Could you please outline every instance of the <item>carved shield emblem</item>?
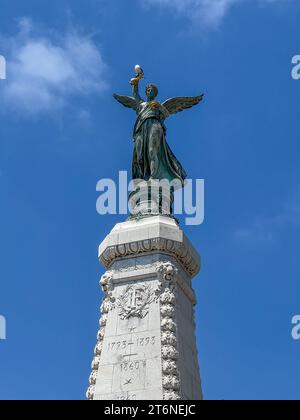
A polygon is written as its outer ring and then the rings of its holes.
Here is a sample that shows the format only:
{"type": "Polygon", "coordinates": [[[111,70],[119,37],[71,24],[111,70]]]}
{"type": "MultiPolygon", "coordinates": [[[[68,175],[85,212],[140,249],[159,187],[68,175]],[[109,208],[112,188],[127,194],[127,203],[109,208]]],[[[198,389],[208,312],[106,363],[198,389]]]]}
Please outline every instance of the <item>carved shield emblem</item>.
{"type": "Polygon", "coordinates": [[[144,285],[133,285],[127,287],[117,302],[119,309],[119,315],[122,320],[132,317],[144,318],[148,314],[150,305],[153,300],[154,294],[150,286],[144,285]]]}

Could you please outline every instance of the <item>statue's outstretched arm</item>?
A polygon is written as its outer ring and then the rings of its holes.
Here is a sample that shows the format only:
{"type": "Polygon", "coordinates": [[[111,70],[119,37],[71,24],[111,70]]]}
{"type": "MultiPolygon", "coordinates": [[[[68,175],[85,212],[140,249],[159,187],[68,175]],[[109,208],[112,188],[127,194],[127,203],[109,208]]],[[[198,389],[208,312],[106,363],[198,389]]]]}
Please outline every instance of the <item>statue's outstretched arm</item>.
{"type": "Polygon", "coordinates": [[[136,101],[140,102],[144,101],[143,100],[140,95],[139,90],[139,83],[140,79],[139,78],[135,78],[130,81],[130,83],[132,86],[133,93],[133,97],[134,97],[136,101]]]}

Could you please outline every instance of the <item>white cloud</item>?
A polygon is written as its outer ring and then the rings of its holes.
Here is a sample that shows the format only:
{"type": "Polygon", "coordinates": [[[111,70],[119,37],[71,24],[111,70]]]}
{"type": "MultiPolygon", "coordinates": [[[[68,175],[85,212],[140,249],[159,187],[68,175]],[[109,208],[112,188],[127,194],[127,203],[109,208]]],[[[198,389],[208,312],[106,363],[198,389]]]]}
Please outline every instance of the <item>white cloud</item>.
{"type": "Polygon", "coordinates": [[[198,22],[203,25],[215,27],[219,25],[230,9],[235,5],[239,5],[248,1],[255,2],[259,4],[280,2],[285,0],[139,0],[146,6],[155,6],[166,7],[176,12],[189,18],[194,22],[198,22]]]}
{"type": "Polygon", "coordinates": [[[8,45],[7,62],[7,81],[1,85],[2,106],[4,110],[24,112],[31,115],[59,110],[68,105],[75,96],[84,96],[92,94],[101,94],[107,87],[105,76],[107,67],[99,50],[92,39],[73,30],[63,36],[52,33],[50,35],[34,34],[35,29],[31,21],[27,18],[22,18],[19,23],[19,33],[14,39],[2,39],[2,44],[8,45]]]}

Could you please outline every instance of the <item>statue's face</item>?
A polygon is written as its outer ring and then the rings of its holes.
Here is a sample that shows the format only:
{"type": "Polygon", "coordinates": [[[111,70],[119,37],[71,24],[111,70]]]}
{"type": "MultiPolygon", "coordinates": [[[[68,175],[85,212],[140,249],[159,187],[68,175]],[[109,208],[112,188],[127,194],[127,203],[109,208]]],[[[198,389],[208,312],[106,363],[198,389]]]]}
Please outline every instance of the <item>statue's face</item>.
{"type": "Polygon", "coordinates": [[[152,87],[148,87],[146,93],[149,100],[154,100],[156,97],[156,92],[154,88],[152,87]]]}

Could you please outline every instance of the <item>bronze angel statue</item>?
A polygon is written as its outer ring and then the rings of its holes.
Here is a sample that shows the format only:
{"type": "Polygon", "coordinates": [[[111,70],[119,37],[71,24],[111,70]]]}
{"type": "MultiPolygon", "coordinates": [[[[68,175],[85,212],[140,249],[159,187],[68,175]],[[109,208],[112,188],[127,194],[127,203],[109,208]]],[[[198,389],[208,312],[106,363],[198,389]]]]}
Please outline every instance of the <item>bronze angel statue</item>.
{"type": "Polygon", "coordinates": [[[166,179],[170,182],[175,180],[179,180],[183,186],[187,176],[185,171],[182,166],[173,153],[166,140],[166,132],[165,119],[172,115],[199,104],[203,99],[204,95],[193,97],[178,97],[170,99],[162,103],[156,101],[158,94],[158,89],[156,85],[151,83],[146,88],[147,101],[140,96],[139,89],[139,82],[145,76],[140,66],[136,66],[136,77],[130,81],[133,89],[133,96],[122,96],[114,94],[114,98],[123,105],[136,111],[137,115],[137,119],[134,128],[133,137],[135,145],[134,150],[132,166],[132,178],[145,180],[147,181],[152,179],[159,180],[166,179]]]}

